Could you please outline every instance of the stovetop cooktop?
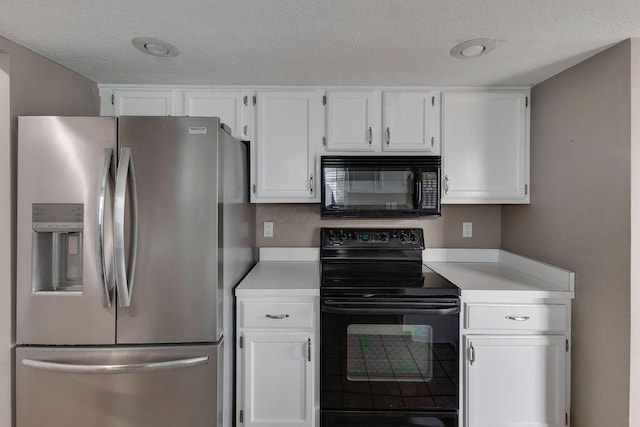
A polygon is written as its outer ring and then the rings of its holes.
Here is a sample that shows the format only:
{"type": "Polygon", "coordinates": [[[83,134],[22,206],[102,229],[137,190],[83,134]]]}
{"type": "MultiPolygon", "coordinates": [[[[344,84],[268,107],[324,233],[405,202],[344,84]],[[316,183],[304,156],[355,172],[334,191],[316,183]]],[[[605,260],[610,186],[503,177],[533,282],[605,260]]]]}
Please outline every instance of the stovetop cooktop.
{"type": "Polygon", "coordinates": [[[460,292],[458,287],[431,270],[423,271],[422,254],[424,247],[424,238],[422,229],[394,228],[322,228],[321,233],[321,268],[322,274],[321,295],[343,296],[375,294],[377,296],[458,296],[460,292]]]}
{"type": "Polygon", "coordinates": [[[460,289],[451,282],[434,272],[429,270],[416,278],[398,277],[394,278],[372,277],[366,277],[350,278],[345,276],[341,277],[323,277],[321,284],[321,295],[332,295],[349,296],[369,294],[374,294],[378,296],[460,296],[460,289]]]}

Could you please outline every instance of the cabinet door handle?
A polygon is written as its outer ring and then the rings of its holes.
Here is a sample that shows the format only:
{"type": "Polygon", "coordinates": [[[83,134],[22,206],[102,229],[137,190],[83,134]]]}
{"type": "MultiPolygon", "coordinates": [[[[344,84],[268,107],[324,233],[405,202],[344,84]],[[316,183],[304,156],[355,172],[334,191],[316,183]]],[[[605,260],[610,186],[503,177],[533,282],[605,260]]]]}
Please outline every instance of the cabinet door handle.
{"type": "Polygon", "coordinates": [[[372,128],[371,125],[368,129],[369,137],[368,143],[370,147],[372,144],[372,139],[373,137],[372,132],[372,128]]]}
{"type": "Polygon", "coordinates": [[[519,321],[525,321],[530,319],[530,317],[528,316],[518,316],[508,315],[504,318],[508,320],[519,321]]]}
{"type": "Polygon", "coordinates": [[[287,314],[280,314],[278,315],[266,314],[265,317],[271,319],[277,319],[275,320],[285,319],[291,317],[287,314]]]}
{"type": "Polygon", "coordinates": [[[444,180],[444,190],[445,194],[447,194],[449,189],[449,179],[447,175],[445,175],[444,180]]]}
{"type": "Polygon", "coordinates": [[[387,138],[386,145],[389,146],[390,142],[390,128],[388,127],[386,128],[386,132],[387,138]]]}
{"type": "Polygon", "coordinates": [[[475,350],[472,343],[471,345],[470,343],[469,352],[469,360],[472,366],[475,361],[475,350]]]}
{"type": "Polygon", "coordinates": [[[311,362],[311,340],[309,337],[307,344],[307,349],[308,361],[311,362]]]}
{"type": "Polygon", "coordinates": [[[311,174],[310,177],[310,194],[314,195],[313,194],[313,174],[311,174]]]}

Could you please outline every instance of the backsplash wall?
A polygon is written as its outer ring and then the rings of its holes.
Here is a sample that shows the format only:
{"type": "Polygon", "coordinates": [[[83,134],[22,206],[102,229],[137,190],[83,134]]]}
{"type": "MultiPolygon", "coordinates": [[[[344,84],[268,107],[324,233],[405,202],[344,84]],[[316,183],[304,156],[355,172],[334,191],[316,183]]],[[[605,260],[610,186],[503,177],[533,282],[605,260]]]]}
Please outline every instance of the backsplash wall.
{"type": "Polygon", "coordinates": [[[443,205],[442,216],[436,219],[388,219],[372,220],[368,219],[346,220],[322,220],[320,216],[320,204],[256,204],[256,246],[261,247],[318,247],[320,243],[319,228],[324,227],[362,227],[366,226],[383,227],[400,227],[423,228],[427,247],[468,248],[500,248],[501,234],[501,205],[443,205]],[[473,222],[473,238],[462,238],[462,222],[473,222]],[[263,238],[263,225],[265,221],[273,222],[274,238],[263,238]]]}

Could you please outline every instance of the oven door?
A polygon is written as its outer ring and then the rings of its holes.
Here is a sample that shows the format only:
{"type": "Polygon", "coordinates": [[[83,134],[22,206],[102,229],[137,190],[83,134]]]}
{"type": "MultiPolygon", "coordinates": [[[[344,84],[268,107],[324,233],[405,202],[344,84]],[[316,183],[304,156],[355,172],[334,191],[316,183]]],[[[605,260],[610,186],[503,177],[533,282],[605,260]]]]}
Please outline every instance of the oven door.
{"type": "Polygon", "coordinates": [[[433,299],[390,301],[375,301],[367,300],[351,301],[324,298],[321,305],[321,398],[322,426],[390,425],[417,426],[456,426],[459,403],[459,299],[433,299]],[[385,416],[376,417],[373,412],[379,412],[385,416]]]}

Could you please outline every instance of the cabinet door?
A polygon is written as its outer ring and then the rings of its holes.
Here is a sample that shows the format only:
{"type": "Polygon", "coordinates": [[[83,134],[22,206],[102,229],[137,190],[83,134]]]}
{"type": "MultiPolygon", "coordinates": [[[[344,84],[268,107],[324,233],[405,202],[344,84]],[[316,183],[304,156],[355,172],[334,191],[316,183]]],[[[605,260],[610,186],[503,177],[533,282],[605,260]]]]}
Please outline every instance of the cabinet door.
{"type": "Polygon", "coordinates": [[[465,336],[466,360],[466,379],[467,383],[465,388],[467,427],[511,426],[542,427],[560,427],[565,425],[565,361],[566,353],[564,336],[465,336]]]}
{"type": "Polygon", "coordinates": [[[326,95],[326,151],[379,151],[380,141],[380,93],[368,91],[329,91],[326,95]]]}
{"type": "Polygon", "coordinates": [[[232,131],[232,135],[240,139],[248,139],[249,135],[249,127],[245,120],[245,110],[248,105],[248,95],[241,91],[207,90],[186,90],[184,94],[185,115],[195,117],[219,117],[224,124],[230,127],[232,131]]]}
{"type": "Polygon", "coordinates": [[[529,159],[529,111],[526,92],[452,92],[443,94],[442,109],[443,173],[443,203],[528,203],[529,159]]]}
{"type": "Polygon", "coordinates": [[[313,367],[315,361],[311,348],[315,346],[312,333],[255,333],[245,332],[242,352],[243,388],[243,403],[239,403],[239,410],[243,411],[242,419],[245,426],[276,427],[312,427],[314,418],[313,397],[314,384],[313,367]]]}
{"type": "Polygon", "coordinates": [[[252,201],[261,202],[318,202],[316,164],[314,144],[318,137],[317,124],[317,112],[318,96],[316,91],[266,91],[257,93],[256,120],[256,141],[254,145],[256,154],[255,169],[252,180],[254,196],[252,201]]]}
{"type": "Polygon", "coordinates": [[[114,90],[113,94],[114,116],[172,116],[176,115],[175,106],[175,91],[171,90],[114,90]]]}
{"type": "Polygon", "coordinates": [[[383,151],[419,151],[428,154],[439,154],[438,117],[437,113],[438,103],[434,92],[392,92],[386,91],[383,95],[384,99],[383,124],[384,141],[383,146],[383,151]]]}

